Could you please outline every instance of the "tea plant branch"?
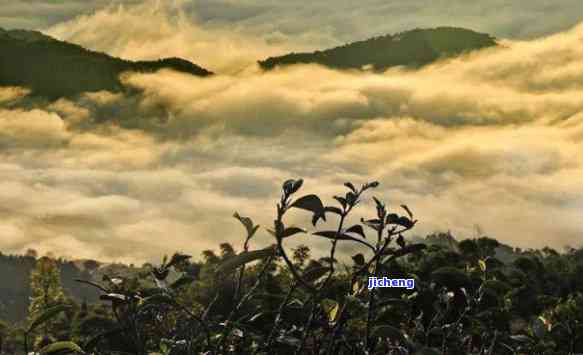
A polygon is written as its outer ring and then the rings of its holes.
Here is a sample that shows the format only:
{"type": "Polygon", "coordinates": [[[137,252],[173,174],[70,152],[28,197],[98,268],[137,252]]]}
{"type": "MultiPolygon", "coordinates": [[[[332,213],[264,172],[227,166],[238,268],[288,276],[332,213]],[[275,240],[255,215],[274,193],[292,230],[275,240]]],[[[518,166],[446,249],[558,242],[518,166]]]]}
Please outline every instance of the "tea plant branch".
{"type": "MultiPolygon", "coordinates": [[[[374,288],[369,291],[368,307],[366,324],[365,333],[365,348],[371,353],[375,352],[374,351],[375,344],[372,343],[372,340],[370,335],[373,322],[373,318],[375,309],[375,301],[376,289],[374,288]]],[[[386,212],[383,207],[382,211],[379,211],[379,219],[382,221],[377,232],[377,251],[375,256],[382,254],[390,242],[390,232],[385,241],[384,245],[381,246],[382,239],[385,226],[385,218],[386,212]]],[[[378,271],[379,266],[381,258],[379,256],[374,263],[373,273],[373,277],[377,277],[378,271]]]]}
{"type": "MultiPolygon", "coordinates": [[[[359,202],[359,200],[363,192],[367,189],[367,185],[362,186],[362,188],[357,191],[350,184],[352,192],[348,192],[345,199],[335,197],[341,203],[342,208],[338,227],[336,231],[336,235],[333,240],[330,255],[330,265],[331,269],[326,279],[322,284],[320,291],[328,285],[335,271],[334,260],[337,244],[340,236],[343,232],[343,226],[346,218],[352,210],[359,202]]],[[[330,341],[327,347],[326,353],[329,354],[334,350],[334,341],[344,325],[344,314],[346,307],[346,301],[340,309],[338,319],[333,329],[330,341]]],[[[370,246],[374,251],[374,247],[370,246]]]]}
{"type": "Polygon", "coordinates": [[[338,227],[336,231],[336,234],[333,240],[329,258],[330,258],[330,270],[325,280],[322,284],[319,290],[320,291],[327,286],[335,272],[335,266],[334,259],[339,236],[342,231],[343,224],[346,217],[350,211],[350,209],[347,211],[343,211],[342,215],[341,215],[338,227]]]}
{"type": "MultiPolygon", "coordinates": [[[[233,298],[234,302],[238,299],[240,294],[244,275],[246,266],[242,265],[240,268],[237,280],[236,289],[233,298]]],[[[249,248],[248,245],[251,238],[251,236],[247,236],[243,248],[244,252],[248,252],[249,248]]]]}
{"type": "Polygon", "coordinates": [[[497,339],[499,335],[498,330],[495,330],[494,332],[494,336],[491,344],[488,350],[488,351],[487,355],[492,355],[494,351],[495,346],[498,339],[497,339]]]}
{"type": "Polygon", "coordinates": [[[217,291],[214,298],[213,298],[207,307],[204,311],[201,316],[201,320],[206,321],[211,309],[218,300],[220,295],[220,291],[218,289],[217,291]]]}
{"type": "Polygon", "coordinates": [[[444,332],[442,340],[442,352],[446,352],[446,342],[449,337],[450,337],[451,333],[452,332],[458,329],[458,327],[462,320],[466,315],[468,313],[469,309],[467,306],[452,326],[448,328],[446,332],[444,332]]]}
{"type": "Polygon", "coordinates": [[[285,263],[295,279],[311,293],[317,292],[317,290],[309,283],[302,278],[296,268],[293,264],[286,252],[283,246],[283,241],[284,237],[283,234],[284,230],[283,217],[289,208],[289,197],[285,192],[281,199],[281,202],[277,204],[277,219],[274,221],[275,235],[277,243],[277,249],[279,254],[283,259],[285,263]]]}
{"type": "Polygon", "coordinates": [[[316,299],[314,294],[313,298],[311,296],[312,302],[312,306],[311,306],[308,318],[304,326],[304,329],[302,333],[302,337],[299,345],[294,353],[295,355],[299,355],[304,347],[312,325],[315,315],[316,310],[318,303],[316,299]]]}
{"type": "MultiPolygon", "coordinates": [[[[241,223],[245,227],[247,234],[244,242],[243,249],[245,253],[249,251],[249,243],[251,239],[255,234],[259,227],[258,225],[254,227],[252,220],[249,218],[240,216],[236,211],[233,216],[234,218],[238,219],[241,223]]],[[[234,303],[238,299],[240,294],[244,275],[246,266],[244,263],[240,268],[237,280],[236,288],[233,299],[234,303]]]]}
{"type": "Polygon", "coordinates": [[[108,293],[111,292],[100,285],[91,281],[79,279],[75,279],[74,281],[85,284],[90,285],[97,288],[105,293],[108,293]]]}
{"type": "Polygon", "coordinates": [[[268,257],[259,274],[255,283],[249,290],[241,299],[234,309],[230,313],[228,317],[223,324],[224,328],[222,334],[222,336],[219,348],[220,350],[224,349],[224,344],[229,333],[231,329],[231,323],[234,318],[238,313],[242,307],[247,301],[255,292],[261,283],[264,276],[269,268],[271,263],[275,256],[275,252],[268,257]]]}
{"type": "MultiPolygon", "coordinates": [[[[335,271],[335,265],[334,260],[336,249],[340,234],[341,234],[345,219],[352,209],[353,205],[351,205],[347,208],[344,206],[341,214],[337,230],[335,236],[333,240],[329,258],[330,258],[330,270],[325,280],[321,285],[318,290],[318,297],[314,300],[315,302],[320,300],[320,296],[322,291],[328,284],[330,282],[335,271]]],[[[331,345],[334,341],[337,327],[334,327],[332,334],[331,345]]],[[[311,320],[306,329],[303,330],[308,333],[311,326],[311,320]]],[[[343,314],[345,305],[343,305],[340,314],[340,320],[343,314]]],[[[337,324],[341,322],[339,321],[337,324]]]]}
{"type": "Polygon", "coordinates": [[[282,243],[282,238],[277,238],[277,248],[279,253],[288,267],[292,274],[295,280],[296,280],[303,286],[311,293],[317,292],[317,289],[306,281],[301,277],[293,264],[286,253],[282,243]]]}
{"type": "Polygon", "coordinates": [[[326,352],[324,353],[329,354],[334,354],[335,346],[335,339],[337,338],[341,331],[343,327],[346,320],[345,313],[345,311],[347,307],[347,302],[344,302],[341,307],[339,311],[339,317],[334,327],[333,327],[330,341],[327,346],[326,352]]]}
{"type": "MultiPolygon", "coordinates": [[[[340,218],[336,234],[332,242],[332,247],[330,253],[330,265],[331,269],[326,279],[322,284],[320,290],[327,286],[331,279],[335,271],[334,259],[336,251],[337,244],[340,236],[343,230],[343,226],[346,218],[350,213],[355,206],[359,203],[359,198],[366,188],[365,184],[358,192],[354,191],[354,193],[348,193],[344,199],[337,197],[336,198],[342,204],[342,209],[340,214],[340,218]]],[[[369,245],[371,248],[373,247],[369,245]]]]}
{"type": "Polygon", "coordinates": [[[203,319],[192,312],[184,305],[175,300],[174,301],[175,306],[182,310],[184,312],[190,317],[198,322],[203,328],[205,333],[207,345],[208,346],[210,347],[211,343],[211,332],[207,322],[203,319]]]}
{"type": "Polygon", "coordinates": [[[291,297],[296,289],[297,285],[297,281],[294,281],[291,286],[284,299],[281,303],[278,309],[272,330],[271,330],[266,342],[266,346],[268,349],[272,345],[274,337],[278,329],[282,319],[282,314],[291,297]]]}

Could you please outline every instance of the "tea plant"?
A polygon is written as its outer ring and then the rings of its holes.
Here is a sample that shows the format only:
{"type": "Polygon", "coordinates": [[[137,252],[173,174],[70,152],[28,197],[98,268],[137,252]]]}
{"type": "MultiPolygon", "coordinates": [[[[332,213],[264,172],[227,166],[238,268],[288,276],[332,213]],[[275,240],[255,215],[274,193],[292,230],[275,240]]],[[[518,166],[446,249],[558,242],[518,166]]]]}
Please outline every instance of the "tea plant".
{"type": "MultiPolygon", "coordinates": [[[[361,218],[359,223],[351,223],[367,196],[378,187],[379,182],[370,182],[358,187],[351,183],[344,184],[345,193],[334,197],[335,204],[326,207],[319,196],[312,194],[297,197],[304,181],[300,179],[284,181],[280,198],[276,205],[273,225],[265,229],[275,242],[264,249],[252,250],[251,245],[260,228],[249,217],[233,214],[247,232],[238,255],[229,244],[221,244],[222,256],[207,252],[204,270],[195,275],[189,255],[177,253],[145,272],[131,277],[104,276],[102,282],[77,280],[101,291],[101,300],[109,305],[109,324],[81,343],[65,340],[37,345],[35,351],[41,354],[72,352],[100,354],[256,354],[527,354],[572,354],[580,345],[581,317],[574,315],[583,308],[581,295],[549,304],[556,305],[530,323],[525,329],[514,331],[510,326],[516,314],[527,275],[505,265],[494,257],[495,242],[487,238],[460,243],[461,254],[407,241],[406,234],[418,224],[412,211],[404,204],[394,211],[378,197],[372,196],[374,211],[370,218],[361,218]],[[302,246],[292,251],[285,244],[303,234],[330,242],[326,256],[316,260],[308,258],[309,248],[302,246]],[[408,278],[416,280],[414,289],[368,288],[369,278],[408,278]],[[335,227],[311,231],[286,223],[290,213],[306,214],[311,218],[311,227],[316,228],[324,222],[335,227]],[[356,251],[349,266],[339,263],[341,245],[356,251]],[[567,344],[559,351],[555,339],[565,339],[567,344]]],[[[66,305],[56,305],[33,320],[24,335],[25,352],[30,350],[29,338],[39,327],[67,309],[66,305]]]]}

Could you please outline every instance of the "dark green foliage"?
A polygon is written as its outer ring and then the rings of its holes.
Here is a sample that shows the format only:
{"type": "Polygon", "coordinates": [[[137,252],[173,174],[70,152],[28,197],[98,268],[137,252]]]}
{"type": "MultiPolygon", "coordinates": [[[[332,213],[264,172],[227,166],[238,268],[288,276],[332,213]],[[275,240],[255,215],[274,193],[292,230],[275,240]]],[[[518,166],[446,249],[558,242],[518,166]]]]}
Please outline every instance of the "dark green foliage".
{"type": "MultiPolygon", "coordinates": [[[[0,274],[2,281],[0,285],[0,318],[13,322],[24,320],[27,310],[29,297],[31,297],[30,282],[30,275],[38,260],[31,256],[20,256],[4,255],[0,253],[0,274]]],[[[78,267],[75,263],[59,259],[56,261],[61,273],[61,283],[66,293],[79,302],[84,299],[90,302],[95,302],[98,297],[98,292],[92,287],[78,284],[74,279],[91,279],[92,277],[89,271],[78,267]]]]}
{"type": "Polygon", "coordinates": [[[112,57],[103,53],[93,52],[76,45],[60,41],[44,35],[39,32],[19,30],[6,31],[0,28],[0,86],[19,86],[31,89],[33,94],[51,99],[75,96],[84,92],[89,92],[105,90],[115,92],[123,90],[119,77],[125,71],[150,72],[165,68],[200,76],[208,76],[212,73],[188,61],[178,58],[167,58],[154,61],[130,61],[112,57]]]}
{"type": "MultiPolygon", "coordinates": [[[[493,238],[483,237],[458,242],[450,233],[438,233],[414,242],[406,234],[418,223],[409,207],[393,212],[379,198],[373,197],[376,210],[360,224],[344,225],[348,218],[378,183],[365,184],[358,188],[349,182],[344,185],[350,191],[336,197],[336,206],[325,206],[317,195],[299,196],[303,180],[289,180],[284,184],[271,231],[259,237],[272,237],[276,244],[270,248],[254,249],[250,243],[260,232],[250,217],[234,216],[244,227],[245,235],[241,248],[225,243],[218,245],[216,251],[203,251],[203,262],[193,262],[189,256],[178,252],[158,265],[148,265],[124,276],[112,275],[79,283],[85,287],[95,287],[102,301],[79,304],[73,300],[49,310],[36,323],[0,325],[0,346],[9,354],[21,352],[23,348],[41,353],[148,354],[437,354],[459,355],[570,354],[583,352],[583,285],[580,280],[583,262],[581,250],[571,249],[564,253],[547,250],[511,251],[493,238]],[[318,260],[310,259],[310,248],[302,244],[289,252],[285,244],[302,235],[299,227],[285,226],[288,213],[307,214],[316,215],[316,226],[326,213],[336,225],[303,238],[326,237],[330,242],[330,251],[318,260]],[[383,288],[368,290],[367,279],[371,277],[415,278],[415,289],[383,288]],[[349,243],[359,251],[344,261],[336,246],[349,243]],[[55,322],[50,334],[44,334],[43,321],[55,322]]],[[[93,272],[100,269],[99,263],[81,263],[90,265],[93,272]]]]}
{"type": "Polygon", "coordinates": [[[78,353],[83,353],[83,350],[76,344],[72,342],[62,341],[60,342],[55,342],[45,346],[39,350],[39,355],[59,354],[78,353]]]}
{"type": "Polygon", "coordinates": [[[62,305],[57,305],[47,309],[46,311],[33,320],[25,332],[30,333],[38,327],[53,318],[55,318],[58,314],[63,312],[67,309],[66,305],[60,304],[62,305]]]}
{"type": "Polygon", "coordinates": [[[438,269],[432,273],[432,279],[439,284],[452,289],[466,287],[470,287],[470,280],[468,276],[461,270],[451,267],[446,266],[438,269]]]}
{"type": "Polygon", "coordinates": [[[226,275],[247,263],[251,262],[255,260],[264,259],[274,254],[274,248],[266,248],[268,249],[259,250],[244,252],[238,255],[234,256],[230,256],[221,264],[217,270],[217,272],[226,275]]]}
{"type": "Polygon", "coordinates": [[[371,65],[377,70],[381,71],[394,66],[420,67],[431,63],[439,59],[455,56],[467,52],[496,45],[495,39],[488,35],[461,28],[445,27],[441,27],[433,29],[417,29],[393,35],[387,35],[373,38],[322,51],[318,51],[310,53],[293,53],[277,57],[271,57],[263,61],[259,61],[259,65],[266,70],[272,69],[278,66],[294,64],[309,63],[320,64],[331,68],[346,69],[360,69],[364,66],[371,65]]]}

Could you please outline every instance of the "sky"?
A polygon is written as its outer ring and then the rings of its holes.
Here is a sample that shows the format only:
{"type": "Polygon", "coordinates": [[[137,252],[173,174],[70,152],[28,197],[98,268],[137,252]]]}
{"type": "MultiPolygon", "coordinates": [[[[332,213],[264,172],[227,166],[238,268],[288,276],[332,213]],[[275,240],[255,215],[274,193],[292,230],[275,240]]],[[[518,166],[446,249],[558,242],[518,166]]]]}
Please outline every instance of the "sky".
{"type": "MultiPolygon", "coordinates": [[[[182,251],[195,256],[225,240],[240,248],[245,231],[232,216],[235,211],[266,227],[273,223],[276,204],[284,179],[304,178],[303,194],[318,193],[327,205],[333,203],[332,196],[345,193],[344,181],[360,184],[377,179],[381,184],[355,212],[354,219],[374,216],[370,199],[374,194],[397,212],[400,204],[407,204],[419,221],[411,236],[449,230],[459,238],[473,237],[477,225],[489,236],[521,248],[579,246],[583,227],[583,30],[581,1],[488,1],[358,1],[331,0],[280,2],[261,0],[153,1],[53,0],[1,0],[0,27],[36,29],[54,37],[127,59],[150,59],[171,56],[184,57],[217,73],[212,77],[200,78],[169,71],[147,74],[125,73],[123,84],[143,91],[139,97],[107,92],[86,93],[77,98],[37,104],[25,88],[0,87],[0,251],[15,254],[30,249],[68,257],[130,262],[159,261],[164,254],[182,251]],[[336,71],[313,65],[301,65],[266,73],[257,70],[256,60],[292,51],[315,50],[381,34],[442,25],[465,27],[497,36],[502,46],[438,63],[413,72],[394,68],[382,73],[336,71]],[[108,117],[107,123],[95,123],[95,117],[108,117]]],[[[317,253],[328,248],[329,242],[307,234],[289,242],[290,247],[304,242],[317,253]]],[[[287,223],[313,229],[305,212],[292,212],[287,223]]],[[[274,242],[263,229],[252,244],[258,248],[274,242]]],[[[341,249],[347,256],[356,249],[344,244],[341,249]]]]}

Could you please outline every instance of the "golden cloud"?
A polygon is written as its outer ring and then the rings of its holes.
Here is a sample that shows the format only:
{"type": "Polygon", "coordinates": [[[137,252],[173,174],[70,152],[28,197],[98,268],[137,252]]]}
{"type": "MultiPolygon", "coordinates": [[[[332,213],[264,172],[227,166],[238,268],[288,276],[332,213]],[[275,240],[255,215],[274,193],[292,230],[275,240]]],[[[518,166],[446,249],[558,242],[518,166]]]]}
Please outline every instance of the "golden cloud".
{"type": "MultiPolygon", "coordinates": [[[[448,229],[461,237],[469,237],[475,223],[502,242],[524,247],[576,245],[582,229],[578,220],[583,208],[583,85],[583,25],[569,31],[533,41],[505,42],[502,48],[484,50],[414,71],[395,68],[380,74],[332,70],[313,65],[296,66],[264,73],[251,68],[242,72],[199,78],[169,71],[147,74],[125,74],[123,83],[142,92],[139,96],[92,92],[74,101],[61,100],[37,109],[10,108],[0,111],[0,143],[13,149],[2,149],[0,197],[11,206],[0,226],[10,237],[4,246],[10,251],[21,251],[35,245],[44,251],[66,244],[91,250],[92,255],[104,259],[159,260],[159,254],[182,250],[195,255],[221,241],[239,242],[243,230],[231,216],[236,210],[263,225],[270,225],[280,183],[287,178],[306,177],[305,193],[319,192],[329,203],[346,179],[359,183],[376,179],[383,185],[376,195],[385,198],[391,207],[406,202],[420,219],[418,234],[448,229]],[[109,118],[98,122],[97,115],[109,118]]],[[[92,22],[122,24],[112,9],[95,16],[78,20],[79,29],[92,22]]],[[[257,238],[257,246],[272,242],[265,233],[257,238]]],[[[306,215],[293,216],[293,223],[305,222],[306,215]]],[[[128,12],[122,8],[119,18],[127,20],[128,12]]],[[[159,36],[144,30],[144,36],[159,36]]],[[[69,32],[70,23],[60,29],[69,32]]]]}

